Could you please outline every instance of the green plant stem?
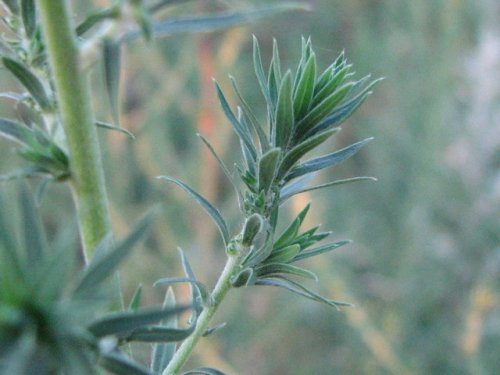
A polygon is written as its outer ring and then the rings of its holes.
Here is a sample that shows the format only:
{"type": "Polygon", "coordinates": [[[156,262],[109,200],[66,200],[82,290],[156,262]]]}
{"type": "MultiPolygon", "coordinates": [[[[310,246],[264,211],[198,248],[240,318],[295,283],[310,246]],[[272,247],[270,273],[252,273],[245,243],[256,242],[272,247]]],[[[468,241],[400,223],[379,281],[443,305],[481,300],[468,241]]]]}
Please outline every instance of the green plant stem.
{"type": "Polygon", "coordinates": [[[198,318],[196,327],[192,335],[187,338],[181,345],[170,362],[163,374],[168,375],[177,375],[189,357],[196,344],[206,331],[211,320],[227,293],[231,287],[230,279],[234,274],[240,263],[240,256],[236,255],[230,255],[227,261],[223,271],[218,280],[211,295],[212,299],[212,303],[208,306],[205,307],[198,318]]]}
{"type": "Polygon", "coordinates": [[[70,14],[68,1],[62,0],[38,0],[37,4],[40,11],[41,21],[51,72],[54,79],[58,108],[67,139],[70,157],[71,183],[73,194],[77,209],[77,213],[86,261],[90,260],[93,250],[98,243],[111,229],[103,170],[95,124],[90,98],[90,88],[87,75],[82,70],[75,30],[70,14]]]}

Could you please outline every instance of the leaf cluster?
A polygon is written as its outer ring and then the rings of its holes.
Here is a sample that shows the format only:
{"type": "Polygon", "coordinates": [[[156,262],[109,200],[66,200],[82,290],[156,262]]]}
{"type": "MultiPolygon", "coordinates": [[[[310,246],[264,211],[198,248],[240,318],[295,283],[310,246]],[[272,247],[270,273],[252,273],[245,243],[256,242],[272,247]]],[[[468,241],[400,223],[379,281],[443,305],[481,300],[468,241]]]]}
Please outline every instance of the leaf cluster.
{"type": "Polygon", "coordinates": [[[65,373],[78,375],[99,374],[98,366],[116,374],[155,374],[131,359],[122,348],[128,342],[162,343],[182,340],[190,334],[184,330],[163,328],[162,322],[171,320],[192,306],[181,306],[171,301],[158,308],[140,308],[140,288],[133,298],[127,310],[111,313],[105,313],[109,306],[110,278],[150,226],[151,216],[147,217],[137,224],[128,236],[115,245],[107,235],[96,248],[95,256],[87,268],[73,276],[74,253],[64,245],[53,248],[48,246],[40,219],[27,185],[20,184],[20,202],[23,223],[22,244],[17,239],[4,213],[0,211],[0,372],[8,374],[48,374],[61,371],[65,373]]]}

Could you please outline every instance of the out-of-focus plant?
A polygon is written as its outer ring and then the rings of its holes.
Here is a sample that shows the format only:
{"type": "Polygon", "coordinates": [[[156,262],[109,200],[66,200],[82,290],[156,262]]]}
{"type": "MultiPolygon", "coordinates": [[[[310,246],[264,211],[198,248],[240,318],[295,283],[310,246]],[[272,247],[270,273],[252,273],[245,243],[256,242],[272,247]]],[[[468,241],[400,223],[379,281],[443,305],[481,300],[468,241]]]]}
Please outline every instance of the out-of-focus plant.
{"type": "MultiPolygon", "coordinates": [[[[20,146],[19,153],[29,164],[2,177],[4,181],[22,177],[42,177],[36,197],[41,198],[49,182],[66,182],[71,188],[76,207],[83,249],[83,267],[74,277],[73,254],[64,246],[48,247],[33,198],[24,184],[19,186],[25,231],[21,233],[22,245],[18,244],[4,214],[0,211],[0,372],[22,374],[36,373],[99,374],[99,367],[116,374],[178,374],[200,338],[216,331],[221,326],[209,327],[209,323],[230,288],[255,285],[282,287],[301,296],[336,307],[347,305],[318,295],[296,279],[316,279],[316,274],[292,263],[327,252],[348,243],[343,241],[319,245],[331,233],[318,231],[318,226],[301,232],[301,226],[309,210],[308,204],[282,233],[277,233],[280,206],[294,195],[335,185],[374,178],[355,177],[314,186],[309,185],[315,172],[339,163],[356,153],[369,139],[351,145],[333,153],[303,161],[303,157],[329,139],[368,96],[375,82],[368,77],[353,82],[351,68],[342,53],[322,74],[317,73],[316,60],[310,40],[303,39],[301,59],[295,72],[282,71],[276,42],[268,74],[263,70],[258,43],[254,40],[254,62],[257,79],[267,104],[267,126],[263,127],[231,78],[242,106],[234,113],[217,83],[216,90],[222,109],[239,137],[244,163],[237,167],[243,190],[206,138],[200,136],[236,189],[242,216],[242,230],[233,236],[220,211],[189,186],[172,177],[159,177],[176,184],[189,193],[213,218],[221,233],[227,256],[227,263],[212,292],[197,279],[185,255],[180,253],[186,277],[159,279],[156,284],[189,283],[191,287],[191,302],[188,306],[178,305],[172,289],[168,289],[163,306],[157,310],[140,307],[141,287],[137,290],[127,310],[106,312],[121,296],[114,283],[117,268],[147,227],[150,219],[140,222],[125,240],[115,244],[112,235],[102,163],[96,130],[97,126],[134,136],[119,126],[119,76],[122,44],[141,36],[147,41],[156,36],[167,36],[175,33],[219,30],[287,10],[303,8],[301,4],[287,2],[242,12],[228,12],[171,19],[157,19],[158,10],[184,2],[176,0],[152,2],[137,0],[118,1],[108,8],[93,11],[77,26],[73,25],[68,2],[63,0],[4,0],[6,35],[2,40],[0,53],[3,66],[23,86],[23,93],[1,92],[0,97],[14,101],[16,118],[0,118],[0,134],[20,146]],[[91,91],[86,75],[102,55],[106,89],[114,124],[96,120],[90,102],[91,91]],[[135,341],[153,343],[149,370],[134,360],[128,344],[135,341]],[[178,328],[177,315],[190,307],[193,311],[186,328],[178,328]],[[175,342],[184,341],[177,349],[175,342]]],[[[183,374],[221,374],[219,370],[203,367],[183,374]]]]}

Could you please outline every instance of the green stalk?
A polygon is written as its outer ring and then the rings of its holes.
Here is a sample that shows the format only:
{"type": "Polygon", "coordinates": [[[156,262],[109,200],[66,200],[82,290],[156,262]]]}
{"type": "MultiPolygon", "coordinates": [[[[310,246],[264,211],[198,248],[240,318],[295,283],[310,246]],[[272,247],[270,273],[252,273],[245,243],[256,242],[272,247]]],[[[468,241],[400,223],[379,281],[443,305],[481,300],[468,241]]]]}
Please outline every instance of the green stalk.
{"type": "Polygon", "coordinates": [[[89,262],[93,250],[100,240],[111,230],[104,176],[93,112],[91,107],[90,94],[90,88],[87,76],[82,67],[75,31],[75,27],[70,16],[68,1],[62,0],[38,0],[37,4],[40,11],[41,21],[51,72],[54,79],[58,108],[67,139],[70,157],[71,181],[73,196],[76,206],[85,259],[89,262]]]}
{"type": "Polygon", "coordinates": [[[241,255],[230,255],[227,260],[225,267],[217,282],[211,295],[213,304],[205,307],[198,318],[195,330],[181,345],[169,363],[163,374],[170,375],[177,375],[187,360],[199,340],[207,330],[211,320],[231,286],[230,280],[241,262],[241,255]]]}

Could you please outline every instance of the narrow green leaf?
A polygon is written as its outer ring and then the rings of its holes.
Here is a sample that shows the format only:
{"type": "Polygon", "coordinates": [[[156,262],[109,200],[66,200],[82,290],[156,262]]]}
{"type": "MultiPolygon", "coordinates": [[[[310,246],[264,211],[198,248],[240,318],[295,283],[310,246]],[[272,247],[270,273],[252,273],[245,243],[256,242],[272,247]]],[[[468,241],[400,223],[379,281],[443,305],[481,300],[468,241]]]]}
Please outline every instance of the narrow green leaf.
{"type": "Polygon", "coordinates": [[[242,233],[243,233],[242,240],[242,244],[245,246],[251,246],[255,238],[260,231],[263,226],[263,218],[259,214],[255,213],[246,219],[242,233]]]}
{"type": "Polygon", "coordinates": [[[136,312],[139,308],[141,303],[142,291],[142,286],[143,285],[139,284],[134,293],[132,297],[128,306],[128,311],[136,312]]]}
{"type": "Polygon", "coordinates": [[[197,280],[192,278],[182,277],[173,277],[169,278],[163,278],[156,281],[152,286],[156,286],[161,284],[165,284],[182,283],[187,282],[193,284],[198,290],[202,299],[203,305],[210,305],[211,301],[210,294],[206,286],[197,280]]]}
{"type": "Polygon", "coordinates": [[[289,246],[283,247],[272,251],[271,255],[264,261],[267,263],[285,263],[291,261],[300,251],[300,245],[294,244],[289,246]]]}
{"type": "Polygon", "coordinates": [[[285,263],[269,263],[256,267],[255,271],[258,277],[270,277],[281,274],[285,274],[302,277],[313,280],[318,281],[317,276],[312,272],[308,270],[285,263]]]}
{"type": "Polygon", "coordinates": [[[103,368],[112,373],[118,375],[155,375],[149,371],[141,365],[137,363],[133,362],[122,354],[113,352],[109,353],[103,353],[100,358],[99,363],[103,368]]]}
{"type": "Polygon", "coordinates": [[[293,133],[294,125],[294,112],[292,94],[292,77],[291,72],[289,69],[285,74],[281,85],[279,89],[278,101],[276,111],[275,145],[284,149],[286,149],[290,138],[293,133]]]}
{"type": "Polygon", "coordinates": [[[134,330],[126,337],[126,341],[133,342],[165,343],[169,343],[181,341],[185,339],[191,335],[194,331],[195,325],[191,325],[191,326],[185,329],[171,328],[160,326],[151,326],[139,328],[134,330]]]}
{"type": "Polygon", "coordinates": [[[295,91],[293,100],[294,114],[295,121],[302,119],[306,114],[308,110],[311,103],[312,97],[314,90],[316,71],[316,60],[314,52],[310,57],[305,66],[300,79],[297,84],[295,91]]]}
{"type": "Polygon", "coordinates": [[[263,155],[259,163],[259,170],[258,183],[259,191],[263,191],[267,192],[271,186],[277,174],[279,164],[281,155],[281,148],[273,148],[263,155]]]}
{"type": "Polygon", "coordinates": [[[256,158],[256,150],[252,140],[251,135],[247,128],[242,125],[238,120],[232,111],[218,83],[214,79],[214,82],[219,100],[223,111],[233,127],[233,128],[241,140],[244,144],[251,156],[254,161],[256,158]]]}
{"type": "Polygon", "coordinates": [[[261,125],[254,114],[247,102],[246,102],[238,88],[234,77],[230,76],[230,79],[234,90],[242,106],[243,111],[245,115],[249,120],[249,121],[257,135],[262,152],[263,153],[267,152],[270,148],[269,141],[261,125]]]}
{"type": "MultiPolygon", "coordinates": [[[[266,6],[245,11],[235,12],[221,12],[194,17],[187,17],[174,19],[170,18],[166,20],[158,21],[151,26],[151,32],[154,37],[166,37],[174,34],[183,33],[190,33],[209,32],[229,28],[256,21],[260,19],[287,11],[296,10],[308,10],[309,8],[306,4],[297,2],[281,2],[283,3],[266,6]]],[[[123,41],[128,41],[136,38],[141,35],[137,30],[124,35],[123,41]]]]}
{"type": "Polygon", "coordinates": [[[103,59],[106,90],[111,107],[111,114],[115,123],[119,123],[119,86],[121,66],[121,47],[119,42],[106,39],[103,42],[103,59]]]}
{"type": "Polygon", "coordinates": [[[36,28],[36,9],[34,0],[21,0],[21,14],[24,27],[27,37],[31,38],[36,28]]]}
{"type": "Polygon", "coordinates": [[[0,118],[0,136],[16,142],[22,145],[28,145],[32,144],[34,140],[34,136],[32,131],[27,127],[17,122],[4,118],[0,118]]]}
{"type": "Polygon", "coordinates": [[[262,279],[257,280],[256,285],[270,286],[274,286],[283,288],[296,294],[312,300],[318,302],[324,303],[337,309],[342,306],[352,306],[351,304],[343,302],[333,300],[323,297],[300,284],[296,282],[285,277],[273,276],[275,277],[262,279]]]}
{"type": "MultiPolygon", "coordinates": [[[[272,101],[271,96],[269,90],[268,83],[266,80],[262,64],[261,54],[260,51],[260,47],[257,39],[254,34],[253,39],[253,58],[254,68],[256,75],[258,81],[263,95],[266,101],[268,108],[271,109],[272,107],[272,101]]],[[[275,121],[272,117],[270,124],[271,124],[275,121]]],[[[270,130],[269,134],[272,134],[271,128],[270,130]]],[[[270,111],[271,115],[274,112],[270,111]]]]}
{"type": "Polygon", "coordinates": [[[346,65],[339,71],[334,74],[323,87],[323,88],[313,96],[312,106],[316,106],[319,104],[336,90],[344,81],[348,76],[348,74],[352,66],[350,65],[346,65]]]}
{"type": "Polygon", "coordinates": [[[280,196],[280,204],[284,203],[286,200],[295,195],[311,191],[325,188],[338,185],[361,181],[377,181],[377,179],[373,177],[368,177],[362,176],[364,177],[358,177],[336,180],[331,182],[310,187],[292,191],[289,192],[280,196]]]}
{"type": "Polygon", "coordinates": [[[193,370],[191,370],[187,372],[182,373],[181,375],[225,375],[224,373],[218,370],[213,368],[209,368],[203,367],[204,368],[200,368],[193,370]]]}
{"type": "Polygon", "coordinates": [[[233,178],[229,170],[223,161],[216,152],[212,145],[210,143],[204,136],[199,133],[197,133],[197,135],[202,141],[216,160],[218,162],[219,166],[228,179],[236,190],[238,193],[238,190],[235,183],[233,178]]]}
{"type": "MultiPolygon", "coordinates": [[[[89,293],[93,293],[95,289],[99,289],[101,283],[108,278],[113,275],[115,271],[123,260],[130,254],[134,246],[145,233],[149,227],[152,221],[152,213],[137,223],[129,235],[111,250],[99,256],[97,260],[89,264],[80,280],[77,284],[74,290],[74,295],[85,295],[89,293]]],[[[106,238],[104,243],[103,248],[106,246],[106,238]]]]}
{"type": "Polygon", "coordinates": [[[217,325],[206,330],[204,334],[201,336],[206,337],[207,337],[224,328],[227,324],[228,323],[224,322],[222,323],[217,325]]]}
{"type": "Polygon", "coordinates": [[[40,262],[47,253],[47,245],[44,231],[39,213],[35,206],[35,202],[32,194],[27,185],[24,181],[20,181],[19,186],[24,226],[24,238],[28,261],[29,264],[36,264],[40,262]]]}
{"type": "Polygon", "coordinates": [[[334,250],[338,248],[347,244],[351,243],[353,241],[345,240],[343,241],[339,241],[334,243],[326,244],[315,248],[309,249],[311,250],[301,251],[292,261],[294,262],[311,257],[330,251],[334,250]]]}
{"type": "Polygon", "coordinates": [[[352,156],[358,152],[361,148],[374,138],[368,138],[364,140],[359,142],[358,142],[340,150],[330,154],[310,160],[296,166],[286,175],[285,179],[290,180],[308,173],[314,172],[329,167],[336,165],[352,156]]]}
{"type": "Polygon", "coordinates": [[[290,223],[290,224],[283,232],[273,245],[274,249],[278,249],[285,246],[289,245],[294,239],[297,235],[301,224],[300,220],[297,218],[290,223]]]}
{"type": "MultiPolygon", "coordinates": [[[[168,365],[175,353],[176,349],[176,342],[171,342],[169,343],[155,343],[153,346],[151,361],[151,371],[157,374],[161,374],[168,365]]],[[[176,307],[176,301],[173,289],[170,286],[167,290],[163,304],[164,309],[176,307]]],[[[167,319],[161,321],[160,323],[162,327],[175,329],[178,328],[178,317],[175,315],[167,319]]],[[[194,327],[193,323],[192,327],[194,327]]]]}
{"type": "MultiPolygon", "coordinates": [[[[210,300],[208,296],[204,301],[202,296],[202,292],[195,283],[189,283],[191,293],[194,312],[191,318],[193,324],[201,313],[205,302],[208,304],[210,300]]],[[[183,269],[184,273],[186,277],[193,280],[198,280],[187,257],[182,249],[178,246],[178,251],[181,258],[181,262],[183,269]]]]}
{"type": "Polygon", "coordinates": [[[292,148],[284,157],[281,163],[278,174],[278,178],[280,179],[285,176],[290,169],[306,154],[327,140],[331,136],[339,130],[337,129],[330,129],[315,135],[309,138],[308,139],[292,148]]]}
{"type": "Polygon", "coordinates": [[[238,287],[247,286],[253,285],[256,279],[256,275],[254,274],[254,270],[251,268],[245,268],[235,275],[231,277],[230,281],[232,286],[236,288],[238,287]]]}
{"type": "Polygon", "coordinates": [[[126,129],[120,127],[106,122],[100,121],[96,121],[96,126],[104,129],[111,130],[115,131],[120,132],[126,135],[132,139],[136,139],[135,138],[134,134],[126,129]]]}
{"type": "Polygon", "coordinates": [[[77,26],[76,31],[77,37],[82,35],[93,27],[100,22],[107,19],[114,19],[120,17],[120,8],[119,4],[115,4],[108,8],[99,9],[90,14],[77,26]]]}
{"type": "Polygon", "coordinates": [[[192,189],[187,185],[179,180],[168,176],[159,176],[157,178],[166,180],[175,184],[180,187],[194,198],[202,207],[209,215],[214,221],[218,228],[222,236],[225,246],[229,241],[230,236],[228,228],[226,223],[220,212],[214,206],[198,193],[192,189]]]}
{"type": "Polygon", "coordinates": [[[192,306],[177,306],[177,307],[165,309],[166,308],[157,308],[134,312],[126,311],[108,314],[108,315],[95,321],[88,326],[88,330],[96,337],[103,337],[109,335],[128,336],[127,334],[144,327],[185,311],[192,306]]]}
{"type": "Polygon", "coordinates": [[[21,83],[28,91],[32,95],[33,99],[37,102],[44,111],[50,111],[52,108],[52,103],[41,82],[29,69],[22,64],[13,59],[7,57],[3,57],[2,60],[3,64],[21,83]]]}
{"type": "Polygon", "coordinates": [[[339,88],[320,103],[316,106],[312,108],[309,112],[302,120],[297,123],[296,127],[296,131],[294,137],[296,139],[301,139],[302,135],[312,128],[331,113],[336,106],[340,103],[349,92],[353,86],[353,82],[349,82],[339,88]]]}

